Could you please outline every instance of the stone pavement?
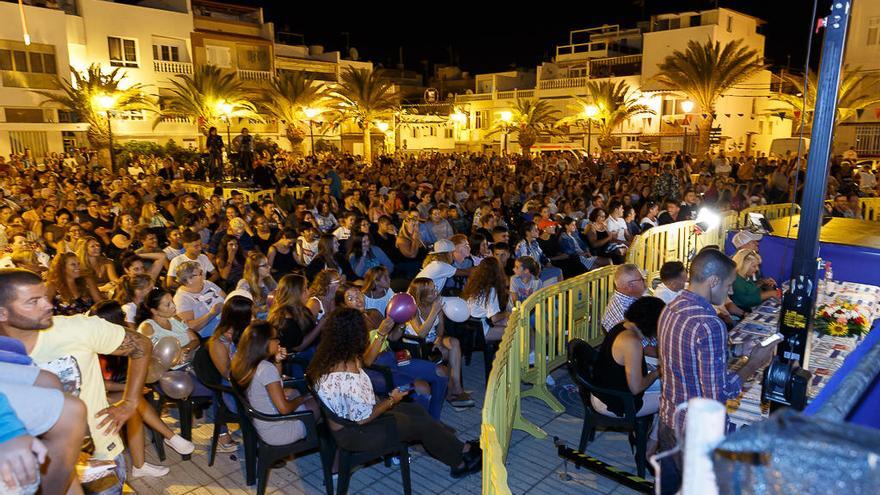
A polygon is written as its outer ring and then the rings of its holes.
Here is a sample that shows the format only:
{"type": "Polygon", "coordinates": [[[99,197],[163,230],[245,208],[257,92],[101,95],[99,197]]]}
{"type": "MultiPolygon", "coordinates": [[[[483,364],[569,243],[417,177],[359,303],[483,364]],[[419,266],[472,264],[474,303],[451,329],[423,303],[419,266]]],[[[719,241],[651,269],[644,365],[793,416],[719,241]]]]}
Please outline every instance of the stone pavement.
{"type": "MultiPolygon", "coordinates": [[[[557,414],[541,402],[529,397],[523,403],[523,415],[549,433],[547,438],[538,440],[520,431],[513,431],[507,464],[509,485],[514,494],[585,494],[622,495],[636,492],[586,470],[576,470],[569,463],[568,470],[571,480],[562,481],[563,462],[557,455],[552,439],[554,434],[576,448],[583,420],[565,413],[557,414]]],[[[166,461],[160,464],[151,445],[147,446],[147,462],[169,466],[172,472],[161,478],[143,478],[128,481],[137,494],[206,495],[247,494],[255,492],[255,487],[247,487],[244,480],[242,450],[237,454],[218,454],[214,466],[207,467],[207,451],[213,426],[206,418],[195,422],[192,436],[197,448],[190,461],[184,461],[172,450],[166,447],[166,461]]],[[[481,493],[481,476],[476,474],[461,480],[452,479],[446,466],[428,456],[420,448],[413,448],[411,465],[413,492],[417,495],[439,493],[446,495],[481,493]]],[[[324,489],[319,456],[315,453],[290,461],[284,467],[271,470],[267,494],[324,494],[324,489]]],[[[485,386],[481,353],[475,353],[472,364],[464,369],[465,387],[472,391],[478,406],[458,413],[447,405],[443,412],[443,420],[458,431],[459,438],[470,439],[479,437],[482,404],[485,386]]],[[[350,494],[389,495],[402,493],[399,467],[386,468],[381,462],[358,470],[352,476],[350,494]]],[[[597,432],[596,439],[587,449],[590,454],[606,462],[636,472],[625,433],[597,432]]],[[[177,429],[176,410],[162,416],[173,428],[177,429]]],[[[564,370],[559,370],[555,374],[560,377],[564,370]]]]}

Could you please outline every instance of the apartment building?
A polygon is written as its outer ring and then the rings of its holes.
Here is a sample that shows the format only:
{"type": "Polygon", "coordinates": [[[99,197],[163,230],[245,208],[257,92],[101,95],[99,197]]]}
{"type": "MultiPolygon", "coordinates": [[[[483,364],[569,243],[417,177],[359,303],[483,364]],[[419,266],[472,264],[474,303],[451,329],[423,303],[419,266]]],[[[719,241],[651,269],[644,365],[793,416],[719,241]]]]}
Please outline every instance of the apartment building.
{"type": "MultiPolygon", "coordinates": [[[[855,70],[873,77],[880,78],[880,2],[855,2],[850,22],[844,64],[848,70],[855,70]]],[[[834,143],[834,151],[840,153],[854,146],[860,157],[880,157],[880,104],[866,109],[839,125],[836,131],[834,143]]],[[[873,87],[874,94],[878,91],[876,86],[873,87]]]]}
{"type": "MultiPolygon", "coordinates": [[[[533,85],[500,85],[496,74],[477,76],[476,93],[455,96],[455,104],[466,116],[456,148],[461,150],[500,149],[501,136],[487,136],[486,132],[504,111],[510,110],[516,98],[538,98],[546,100],[564,116],[579,112],[573,96],[586,97],[586,83],[592,80],[624,81],[635,90],[633,96],[653,110],[654,114],[639,115],[622,124],[613,134],[620,139],[620,148],[629,149],[645,148],[663,151],[695,148],[697,125],[703,113],[698,107],[686,113],[681,106],[686,97],[662,87],[653,80],[663,59],[675,50],[684,50],[688,40],[709,40],[724,42],[739,39],[763,56],[764,36],[759,33],[762,20],[728,9],[720,9],[659,15],[632,28],[610,25],[571,31],[565,44],[557,45],[554,59],[537,67],[533,85]]],[[[790,135],[791,122],[769,113],[768,109],[774,106],[769,97],[771,72],[764,71],[725,93],[717,104],[715,126],[720,132],[719,149],[736,153],[752,153],[768,150],[772,139],[790,135]]],[[[568,135],[541,138],[532,150],[574,148],[598,150],[596,137],[580,128],[571,127],[568,135]]],[[[518,147],[514,139],[508,146],[508,151],[517,151],[518,147]]]]}

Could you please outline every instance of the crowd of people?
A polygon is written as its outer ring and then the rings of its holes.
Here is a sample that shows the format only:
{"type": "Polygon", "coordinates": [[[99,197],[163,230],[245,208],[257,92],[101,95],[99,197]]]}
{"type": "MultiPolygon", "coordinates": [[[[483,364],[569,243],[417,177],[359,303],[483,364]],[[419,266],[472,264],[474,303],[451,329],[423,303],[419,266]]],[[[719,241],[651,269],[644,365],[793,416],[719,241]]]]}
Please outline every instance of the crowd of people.
{"type": "MultiPolygon", "coordinates": [[[[704,160],[677,153],[590,157],[555,153],[531,158],[485,154],[384,155],[369,165],[343,153],[301,158],[288,153],[254,154],[249,186],[276,190],[272,198],[249,203],[239,191],[201,195],[185,191],[183,183],[216,173],[214,162],[177,164],[168,158],[136,156],[125,170],[111,171],[97,166],[95,153],[79,152],[35,160],[28,154],[0,158],[0,461],[2,483],[43,488],[43,493],[81,493],[72,468],[88,431],[90,458],[112,463],[117,482],[99,493],[117,493],[127,476],[163,476],[169,468],[144,461],[144,424],[161,434],[172,449],[184,455],[194,452],[192,442],[173,432],[142,396],[154,345],[169,337],[180,344],[175,366],[194,377],[193,394],[212,395],[189,365],[203,348],[220,380],[237,388],[258,411],[273,414],[309,409],[320,417],[320,401],[339,417],[363,425],[386,413],[395,419],[402,440],[423,443],[428,453],[449,466],[451,476],[461,477],[481,469],[479,443],[459,440],[441,423],[443,416],[477,406],[462,380],[463,330],[444,315],[445,297],[461,297],[488,342],[501,340],[512,307],[542,287],[609,264],[619,265],[615,293],[602,321],[609,337],[605,360],[626,371],[622,383],[634,393],[644,393],[660,372],[641,374],[630,371],[644,355],[665,353],[664,328],[673,324],[669,309],[694,293],[718,308],[711,314],[729,318],[771,296],[767,281],[754,282],[760,257],[754,250],[739,256],[735,273],[712,252],[692,262],[688,291],[684,266],[665,266],[656,299],[644,300],[645,278],[635,266],[623,264],[634,237],[656,226],[694,218],[699,208],[734,209],[786,200],[801,190],[804,161],[793,158],[707,156],[704,160]],[[397,322],[384,313],[396,293],[409,293],[418,307],[410,321],[397,322]],[[282,388],[282,376],[307,376],[315,395],[299,394],[282,388]],[[729,286],[735,286],[731,311],[723,310],[729,286]],[[47,453],[54,460],[38,470],[47,453]],[[299,198],[291,190],[308,187],[299,198]]],[[[874,193],[865,172],[836,161],[829,187],[830,196],[874,193]]],[[[255,423],[267,443],[290,443],[306,435],[301,421],[255,423]]],[[[668,403],[692,392],[672,387],[673,398],[645,399],[642,406],[661,411],[660,444],[671,421],[668,403]]],[[[226,430],[217,450],[233,452],[239,440],[226,430]]],[[[678,360],[664,360],[663,377],[680,375],[678,360]]],[[[714,385],[731,394],[738,382],[720,375],[714,385]]],[[[235,410],[235,399],[223,396],[225,405],[235,410]]],[[[835,213],[846,207],[834,199],[835,213]]],[[[698,327],[713,332],[710,322],[698,327]]]]}

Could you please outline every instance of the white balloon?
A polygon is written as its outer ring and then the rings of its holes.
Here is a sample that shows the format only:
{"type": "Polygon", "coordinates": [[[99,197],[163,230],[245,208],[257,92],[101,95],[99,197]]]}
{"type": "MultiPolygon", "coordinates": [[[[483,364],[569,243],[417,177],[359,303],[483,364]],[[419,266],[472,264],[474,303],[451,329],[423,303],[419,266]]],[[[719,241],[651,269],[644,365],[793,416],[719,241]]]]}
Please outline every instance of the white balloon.
{"type": "Polygon", "coordinates": [[[443,309],[444,313],[451,321],[459,323],[466,321],[470,316],[470,311],[466,302],[462,298],[456,297],[443,297],[443,309]]]}

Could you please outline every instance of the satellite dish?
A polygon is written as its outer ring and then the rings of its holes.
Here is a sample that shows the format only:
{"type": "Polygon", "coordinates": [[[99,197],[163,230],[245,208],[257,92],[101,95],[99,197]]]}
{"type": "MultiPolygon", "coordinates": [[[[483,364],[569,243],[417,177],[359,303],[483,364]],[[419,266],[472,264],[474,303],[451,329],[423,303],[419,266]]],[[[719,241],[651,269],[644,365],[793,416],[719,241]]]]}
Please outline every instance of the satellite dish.
{"type": "Polygon", "coordinates": [[[354,47],[349,48],[349,58],[354,61],[360,60],[359,59],[359,54],[358,50],[354,47]]]}

